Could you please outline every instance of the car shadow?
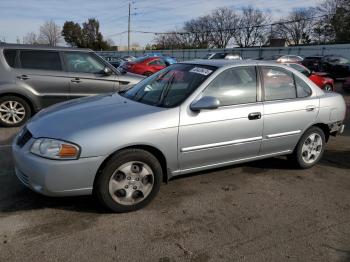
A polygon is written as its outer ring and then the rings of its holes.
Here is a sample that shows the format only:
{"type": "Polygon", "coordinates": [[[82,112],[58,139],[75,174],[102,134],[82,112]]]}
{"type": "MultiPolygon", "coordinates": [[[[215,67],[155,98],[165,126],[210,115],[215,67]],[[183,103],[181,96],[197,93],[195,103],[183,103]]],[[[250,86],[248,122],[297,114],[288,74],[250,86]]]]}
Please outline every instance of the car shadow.
{"type": "Polygon", "coordinates": [[[333,150],[326,150],[319,164],[325,166],[335,167],[340,168],[350,169],[350,150],[341,151],[333,150]]]}
{"type": "Polygon", "coordinates": [[[0,216],[9,213],[23,211],[28,211],[40,209],[51,208],[72,211],[90,213],[106,213],[107,211],[98,204],[94,197],[90,196],[62,197],[47,197],[34,192],[27,188],[19,182],[15,175],[11,174],[12,175],[0,176],[0,185],[6,185],[0,193],[0,216]]]}

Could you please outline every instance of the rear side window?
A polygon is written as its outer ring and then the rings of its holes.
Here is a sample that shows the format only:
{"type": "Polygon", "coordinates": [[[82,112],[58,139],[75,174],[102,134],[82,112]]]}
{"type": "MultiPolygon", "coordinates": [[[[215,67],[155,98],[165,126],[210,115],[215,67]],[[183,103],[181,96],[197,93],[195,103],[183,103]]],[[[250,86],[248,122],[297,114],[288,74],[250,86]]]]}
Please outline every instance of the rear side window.
{"type": "Polygon", "coordinates": [[[33,69],[48,70],[61,71],[62,69],[61,64],[60,57],[58,52],[50,51],[39,51],[25,50],[21,50],[20,53],[20,57],[21,67],[27,69],[33,69]]]}
{"type": "Polygon", "coordinates": [[[296,98],[296,90],[294,82],[293,74],[290,72],[282,68],[265,66],[267,67],[262,67],[263,83],[264,83],[265,97],[266,100],[274,100],[289,99],[296,98]]]}
{"type": "Polygon", "coordinates": [[[215,97],[220,100],[220,105],[225,106],[248,103],[256,102],[257,98],[257,76],[255,67],[234,67],[226,70],[217,76],[208,86],[204,91],[203,96],[211,96],[215,97]]]}
{"type": "Polygon", "coordinates": [[[150,65],[165,66],[166,66],[166,65],[165,61],[164,61],[160,59],[156,59],[158,60],[154,60],[149,63],[149,65],[150,65]]]}
{"type": "Polygon", "coordinates": [[[295,75],[294,74],[296,88],[297,90],[297,94],[298,98],[302,98],[310,96],[312,93],[311,89],[307,84],[306,82],[305,82],[297,76],[295,75]]]}
{"type": "Polygon", "coordinates": [[[4,50],[4,56],[7,63],[10,67],[15,67],[16,55],[16,50],[4,50]]]}

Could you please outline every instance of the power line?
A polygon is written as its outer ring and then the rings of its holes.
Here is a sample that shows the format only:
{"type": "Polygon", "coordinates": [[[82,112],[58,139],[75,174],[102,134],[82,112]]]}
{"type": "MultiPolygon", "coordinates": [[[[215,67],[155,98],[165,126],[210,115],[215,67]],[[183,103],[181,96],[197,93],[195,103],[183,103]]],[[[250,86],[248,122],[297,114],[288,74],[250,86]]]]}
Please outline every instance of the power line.
{"type": "Polygon", "coordinates": [[[136,30],[132,32],[138,33],[147,34],[161,35],[168,34],[179,34],[181,35],[199,33],[203,33],[222,32],[235,31],[240,30],[253,28],[257,28],[274,26],[278,25],[287,24],[304,21],[308,21],[313,20],[319,18],[326,17],[326,15],[320,15],[322,16],[317,16],[301,19],[292,20],[280,22],[277,22],[266,24],[251,26],[239,27],[235,28],[215,29],[208,30],[202,31],[181,32],[170,32],[172,31],[165,32],[145,31],[136,30]]]}

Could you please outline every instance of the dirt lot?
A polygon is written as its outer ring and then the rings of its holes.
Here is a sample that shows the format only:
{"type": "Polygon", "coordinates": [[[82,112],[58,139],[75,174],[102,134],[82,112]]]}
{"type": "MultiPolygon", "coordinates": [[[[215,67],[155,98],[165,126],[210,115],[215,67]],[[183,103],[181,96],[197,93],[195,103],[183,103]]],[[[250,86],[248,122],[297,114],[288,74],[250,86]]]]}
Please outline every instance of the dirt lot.
{"type": "MultiPolygon", "coordinates": [[[[30,191],[22,186],[14,175],[9,144],[16,129],[0,129],[0,261],[185,261],[350,261],[350,121],[348,112],[347,129],[343,136],[331,139],[327,146],[327,150],[321,162],[312,169],[302,171],[293,169],[284,158],[274,158],[193,175],[180,178],[163,185],[157,198],[146,208],[140,211],[126,214],[109,214],[99,208],[91,197],[57,198],[44,197],[30,191]]],[[[349,106],[350,96],[345,95],[349,106]]]]}

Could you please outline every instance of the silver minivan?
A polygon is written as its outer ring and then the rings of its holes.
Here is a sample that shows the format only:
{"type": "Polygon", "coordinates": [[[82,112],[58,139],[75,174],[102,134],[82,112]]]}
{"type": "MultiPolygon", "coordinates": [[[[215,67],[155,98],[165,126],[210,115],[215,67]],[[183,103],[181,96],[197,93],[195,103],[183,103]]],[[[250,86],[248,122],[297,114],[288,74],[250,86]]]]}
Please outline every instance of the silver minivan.
{"type": "Polygon", "coordinates": [[[22,125],[32,114],[44,108],[53,104],[75,98],[117,91],[129,88],[145,77],[133,74],[120,72],[89,49],[84,49],[57,47],[53,48],[49,47],[37,46],[15,45],[6,44],[0,46],[0,126],[6,126],[10,127],[22,125]]]}
{"type": "Polygon", "coordinates": [[[172,65],[144,80],[125,92],[79,99],[56,105],[40,112],[28,123],[15,139],[12,147],[17,176],[24,185],[39,193],[52,196],[60,196],[93,194],[106,206],[117,213],[139,209],[151,201],[158,192],[161,182],[180,175],[274,156],[287,155],[300,168],[309,168],[316,164],[322,156],[329,137],[340,133],[344,130],[345,104],[342,96],[333,92],[324,92],[301,73],[289,67],[269,62],[220,60],[203,60],[186,62],[172,65]]]}

